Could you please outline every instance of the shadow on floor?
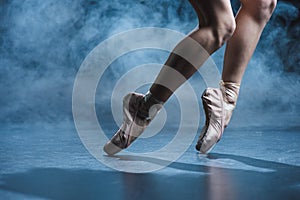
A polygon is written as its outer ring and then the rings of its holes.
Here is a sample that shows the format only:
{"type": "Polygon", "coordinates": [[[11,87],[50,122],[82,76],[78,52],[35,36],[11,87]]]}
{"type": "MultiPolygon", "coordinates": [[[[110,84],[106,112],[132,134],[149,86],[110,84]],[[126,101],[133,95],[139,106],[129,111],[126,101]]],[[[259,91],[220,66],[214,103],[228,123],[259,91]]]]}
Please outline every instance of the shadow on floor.
{"type": "MultiPolygon", "coordinates": [[[[182,173],[172,172],[164,174],[165,173],[132,174],[113,171],[102,171],[83,169],[36,168],[23,173],[9,174],[1,175],[0,182],[0,190],[18,193],[52,199],[160,199],[266,199],[297,199],[300,195],[300,167],[279,163],[239,156],[223,154],[209,154],[208,159],[232,159],[252,166],[273,169],[273,172],[261,172],[214,167],[203,165],[191,164],[176,162],[169,165],[165,171],[172,168],[182,170],[182,173]]],[[[163,164],[167,161],[152,158],[148,158],[136,156],[115,156],[121,160],[139,160],[159,164],[163,164]]]]}

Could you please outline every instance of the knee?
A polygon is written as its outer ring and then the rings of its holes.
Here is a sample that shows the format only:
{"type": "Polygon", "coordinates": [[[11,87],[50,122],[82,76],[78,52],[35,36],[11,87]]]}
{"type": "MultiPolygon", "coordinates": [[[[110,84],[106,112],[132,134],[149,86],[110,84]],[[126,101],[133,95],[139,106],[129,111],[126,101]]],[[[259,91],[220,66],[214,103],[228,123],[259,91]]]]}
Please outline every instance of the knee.
{"type": "Polygon", "coordinates": [[[277,2],[277,0],[250,0],[252,1],[245,0],[241,0],[242,6],[243,7],[250,12],[250,13],[254,18],[256,21],[261,22],[267,22],[270,18],[276,6],[277,2]]]}
{"type": "Polygon", "coordinates": [[[270,18],[276,6],[277,1],[275,0],[257,0],[253,1],[258,3],[252,3],[255,4],[256,4],[257,11],[256,15],[258,19],[258,20],[263,21],[268,21],[270,18]]]}
{"type": "Polygon", "coordinates": [[[211,28],[215,44],[217,48],[219,48],[230,39],[234,32],[236,27],[236,23],[234,18],[232,17],[231,19],[229,18],[225,20],[221,20],[216,24],[212,25],[211,28]]]}
{"type": "MultiPolygon", "coordinates": [[[[204,33],[205,39],[204,43],[208,43],[213,51],[221,47],[233,34],[236,28],[236,24],[233,12],[231,7],[229,1],[225,1],[218,1],[217,3],[207,2],[206,1],[202,2],[203,6],[201,16],[204,18],[201,20],[199,20],[199,34],[203,36],[204,33]]],[[[203,37],[197,37],[201,40],[198,42],[203,42],[203,37]]]]}
{"type": "Polygon", "coordinates": [[[208,43],[211,49],[214,51],[218,49],[222,46],[230,39],[234,32],[236,27],[236,24],[234,18],[231,20],[224,20],[220,21],[217,23],[209,23],[205,26],[203,27],[199,27],[199,29],[194,33],[195,35],[194,39],[202,45],[202,43],[206,44],[208,43]],[[204,39],[200,36],[203,36],[203,31],[205,28],[205,41],[202,40],[204,39]]]}

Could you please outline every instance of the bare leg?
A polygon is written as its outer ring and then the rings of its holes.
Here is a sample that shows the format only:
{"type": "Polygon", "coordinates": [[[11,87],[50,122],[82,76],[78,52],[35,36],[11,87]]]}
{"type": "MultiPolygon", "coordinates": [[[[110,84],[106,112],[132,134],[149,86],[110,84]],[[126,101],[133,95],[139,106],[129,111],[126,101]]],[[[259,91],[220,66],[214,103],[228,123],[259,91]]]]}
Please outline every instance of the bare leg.
{"type": "MultiPolygon", "coordinates": [[[[204,0],[189,0],[195,10],[198,16],[199,20],[199,27],[190,33],[187,37],[191,37],[201,45],[208,53],[204,53],[198,52],[197,55],[192,55],[199,60],[197,60],[197,68],[196,68],[184,59],[181,57],[173,53],[171,53],[164,66],[157,77],[155,82],[158,83],[162,80],[169,79],[177,79],[177,77],[170,77],[171,72],[167,69],[170,67],[176,70],[181,74],[187,79],[190,78],[205,61],[208,57],[211,54],[222,46],[231,36],[235,28],[235,23],[233,15],[231,8],[230,0],[212,0],[208,1],[204,0]]],[[[150,91],[155,98],[163,102],[165,102],[180,85],[183,84],[184,80],[180,81],[175,81],[171,80],[172,83],[175,82],[172,86],[172,90],[163,86],[159,84],[153,84],[150,89],[150,91]]],[[[185,38],[175,47],[174,52],[182,50],[189,49],[188,42],[188,38],[185,38]]]]}
{"type": "Polygon", "coordinates": [[[244,72],[251,57],[256,47],[262,32],[274,9],[276,4],[276,0],[241,0],[242,5],[240,10],[236,18],[236,29],[233,35],[227,43],[224,60],[224,65],[222,74],[222,78],[224,82],[229,82],[240,83],[242,79],[244,72]]]}
{"type": "Polygon", "coordinates": [[[239,91],[239,85],[247,65],[255,49],[262,31],[270,17],[276,4],[276,0],[241,0],[242,6],[236,18],[236,29],[232,37],[229,39],[225,53],[224,66],[222,76],[223,81],[221,81],[220,88],[210,88],[206,89],[202,96],[203,104],[206,116],[206,122],[202,130],[196,146],[196,149],[203,153],[208,153],[221,138],[225,128],[229,122],[236,103],[239,91]]]}

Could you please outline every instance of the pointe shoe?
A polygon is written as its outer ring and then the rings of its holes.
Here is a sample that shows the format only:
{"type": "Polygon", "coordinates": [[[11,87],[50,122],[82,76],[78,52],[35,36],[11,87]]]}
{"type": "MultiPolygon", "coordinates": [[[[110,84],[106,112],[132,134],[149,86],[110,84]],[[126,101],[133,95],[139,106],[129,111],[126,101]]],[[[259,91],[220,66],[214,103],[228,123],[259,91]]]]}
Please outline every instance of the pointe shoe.
{"type": "Polygon", "coordinates": [[[235,108],[240,86],[235,83],[230,83],[221,81],[220,88],[208,88],[203,92],[202,97],[203,107],[205,112],[206,120],[205,124],[200,134],[198,141],[196,145],[196,149],[202,153],[209,153],[221,138],[225,129],[229,123],[234,109],[235,108]]]}
{"type": "Polygon", "coordinates": [[[143,133],[145,129],[149,124],[161,108],[163,104],[156,104],[152,105],[148,112],[146,114],[141,107],[146,106],[142,102],[145,96],[141,94],[135,93],[130,93],[123,98],[123,122],[120,128],[110,140],[105,145],[103,149],[108,155],[113,155],[128,147],[143,133]],[[138,112],[142,110],[144,112],[138,112]]]}

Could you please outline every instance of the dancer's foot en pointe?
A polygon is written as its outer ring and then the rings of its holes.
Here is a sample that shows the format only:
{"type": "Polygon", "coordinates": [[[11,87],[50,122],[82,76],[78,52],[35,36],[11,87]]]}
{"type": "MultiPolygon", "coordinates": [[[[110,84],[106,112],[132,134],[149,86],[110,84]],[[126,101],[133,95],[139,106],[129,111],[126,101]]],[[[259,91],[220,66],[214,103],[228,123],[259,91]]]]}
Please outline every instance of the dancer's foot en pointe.
{"type": "Polygon", "coordinates": [[[239,84],[230,82],[225,82],[221,81],[220,88],[207,88],[202,95],[203,106],[205,113],[206,117],[206,121],[204,126],[200,134],[198,141],[196,145],[196,149],[202,153],[207,153],[211,151],[215,145],[221,138],[225,128],[228,124],[231,118],[233,110],[235,108],[240,86],[239,84]]]}
{"type": "Polygon", "coordinates": [[[106,143],[103,149],[108,155],[113,155],[130,146],[143,132],[161,108],[163,104],[152,96],[150,92],[145,95],[134,93],[130,93],[123,98],[123,122],[120,128],[111,139],[111,140],[106,143]]]}

